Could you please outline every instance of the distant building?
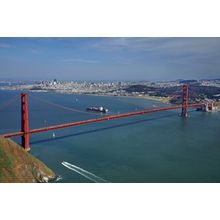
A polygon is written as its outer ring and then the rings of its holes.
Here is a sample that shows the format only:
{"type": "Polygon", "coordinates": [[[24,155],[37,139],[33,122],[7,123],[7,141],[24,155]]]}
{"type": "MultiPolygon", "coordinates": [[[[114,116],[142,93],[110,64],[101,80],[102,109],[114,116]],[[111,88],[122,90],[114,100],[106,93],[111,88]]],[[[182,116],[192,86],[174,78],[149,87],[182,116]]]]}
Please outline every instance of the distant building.
{"type": "Polygon", "coordinates": [[[52,85],[57,85],[58,83],[57,79],[54,79],[52,83],[52,85]]]}

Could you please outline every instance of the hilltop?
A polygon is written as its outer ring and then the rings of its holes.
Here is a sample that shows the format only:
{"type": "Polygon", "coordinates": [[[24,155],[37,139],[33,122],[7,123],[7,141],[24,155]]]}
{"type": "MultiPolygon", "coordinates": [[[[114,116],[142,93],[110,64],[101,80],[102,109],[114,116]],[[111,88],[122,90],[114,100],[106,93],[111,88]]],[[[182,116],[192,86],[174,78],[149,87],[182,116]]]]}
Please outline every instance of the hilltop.
{"type": "Polygon", "coordinates": [[[39,160],[37,159],[17,144],[11,140],[0,137],[0,182],[16,183],[14,182],[20,183],[25,182],[23,183],[40,182],[47,182],[56,178],[56,177],[55,173],[39,160]]]}

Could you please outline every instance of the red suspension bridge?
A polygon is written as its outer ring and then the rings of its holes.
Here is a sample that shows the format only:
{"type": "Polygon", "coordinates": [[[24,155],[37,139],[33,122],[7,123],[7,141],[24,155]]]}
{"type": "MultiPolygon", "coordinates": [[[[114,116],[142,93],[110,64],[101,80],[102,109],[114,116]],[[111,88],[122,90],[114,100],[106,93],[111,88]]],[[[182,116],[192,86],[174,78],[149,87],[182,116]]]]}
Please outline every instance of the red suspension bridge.
{"type": "Polygon", "coordinates": [[[139,111],[132,112],[120,114],[111,115],[107,115],[103,117],[96,118],[80,121],[61,124],[45,127],[34,129],[29,129],[29,125],[28,104],[28,94],[26,93],[22,93],[21,96],[21,131],[10,133],[0,135],[6,138],[11,138],[21,136],[21,141],[22,147],[27,151],[31,150],[30,149],[30,145],[29,138],[30,140],[30,135],[43,132],[71,127],[83,125],[105,121],[134,116],[146,114],[151,113],[166,111],[178,109],[182,109],[181,116],[183,117],[187,117],[188,115],[188,108],[199,107],[204,107],[208,105],[208,103],[204,103],[188,104],[189,94],[189,92],[188,85],[183,85],[182,96],[182,103],[183,104],[174,106],[161,108],[147,109],[139,111]]]}

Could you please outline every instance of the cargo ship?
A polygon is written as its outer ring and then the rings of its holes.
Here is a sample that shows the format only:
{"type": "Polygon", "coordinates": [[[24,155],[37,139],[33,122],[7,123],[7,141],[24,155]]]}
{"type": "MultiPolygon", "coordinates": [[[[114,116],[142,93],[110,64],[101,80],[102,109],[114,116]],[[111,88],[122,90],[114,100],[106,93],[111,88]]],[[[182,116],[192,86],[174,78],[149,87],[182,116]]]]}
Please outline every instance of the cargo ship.
{"type": "Polygon", "coordinates": [[[103,113],[107,113],[108,111],[109,110],[101,106],[99,107],[89,107],[85,110],[90,111],[103,113]]]}

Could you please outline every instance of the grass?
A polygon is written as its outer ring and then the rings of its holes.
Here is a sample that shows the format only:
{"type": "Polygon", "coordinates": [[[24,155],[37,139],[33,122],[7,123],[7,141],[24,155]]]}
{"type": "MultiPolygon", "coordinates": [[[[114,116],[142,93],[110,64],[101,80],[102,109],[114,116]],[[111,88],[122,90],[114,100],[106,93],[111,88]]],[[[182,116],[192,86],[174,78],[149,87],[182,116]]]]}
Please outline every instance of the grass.
{"type": "Polygon", "coordinates": [[[17,144],[9,139],[5,139],[0,137],[0,182],[42,182],[45,176],[46,177],[50,179],[56,178],[55,177],[55,175],[53,171],[49,169],[46,165],[36,158],[34,157],[29,153],[28,153],[22,148],[17,144]]]}

